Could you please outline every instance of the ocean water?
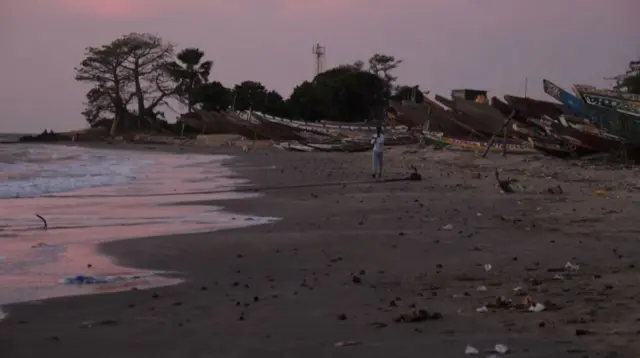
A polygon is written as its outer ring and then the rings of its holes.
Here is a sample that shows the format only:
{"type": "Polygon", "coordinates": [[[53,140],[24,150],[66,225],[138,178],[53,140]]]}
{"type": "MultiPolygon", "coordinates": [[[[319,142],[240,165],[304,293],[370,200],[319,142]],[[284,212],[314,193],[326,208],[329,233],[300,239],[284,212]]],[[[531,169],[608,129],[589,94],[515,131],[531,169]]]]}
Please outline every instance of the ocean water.
{"type": "Polygon", "coordinates": [[[249,184],[244,180],[233,177],[233,172],[222,163],[230,157],[215,155],[171,154],[156,152],[91,149],[71,146],[12,144],[0,144],[0,305],[13,302],[30,301],[59,296],[97,293],[174,284],[180,281],[167,278],[158,273],[117,266],[111,258],[96,254],[96,244],[113,240],[185,233],[204,232],[269,223],[277,218],[249,217],[226,212],[219,207],[204,205],[170,205],[177,203],[223,199],[246,199],[258,194],[233,192],[236,187],[249,184]],[[78,275],[96,278],[105,283],[75,285],[63,281],[78,275]]]}

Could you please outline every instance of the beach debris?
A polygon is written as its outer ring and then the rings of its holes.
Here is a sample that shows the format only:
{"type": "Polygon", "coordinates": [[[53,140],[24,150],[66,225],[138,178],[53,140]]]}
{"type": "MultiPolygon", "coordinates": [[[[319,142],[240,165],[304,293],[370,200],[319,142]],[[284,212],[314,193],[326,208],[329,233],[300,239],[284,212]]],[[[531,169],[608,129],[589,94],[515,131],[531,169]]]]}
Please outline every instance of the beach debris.
{"type": "Polygon", "coordinates": [[[361,343],[360,341],[350,340],[346,341],[340,341],[335,343],[334,346],[336,347],[340,347],[351,346],[360,345],[361,343]]]}
{"type": "Polygon", "coordinates": [[[399,323],[410,323],[423,322],[429,320],[438,320],[443,318],[442,314],[438,312],[430,313],[423,309],[415,309],[409,313],[403,314],[394,318],[394,322],[399,323]]]}
{"type": "Polygon", "coordinates": [[[479,354],[479,350],[476,348],[470,345],[467,345],[465,349],[465,355],[477,355],[479,354]]]}
{"type": "Polygon", "coordinates": [[[484,306],[482,306],[476,309],[476,312],[480,313],[484,313],[488,312],[488,309],[486,305],[484,306]]]}
{"type": "Polygon", "coordinates": [[[91,328],[95,326],[104,325],[104,326],[111,325],[117,325],[119,321],[111,319],[105,319],[107,320],[95,321],[90,321],[84,322],[83,321],[82,326],[86,328],[91,328]]]}
{"type": "Polygon", "coordinates": [[[141,275],[119,276],[107,276],[103,277],[95,276],[78,275],[64,278],[59,282],[66,285],[82,285],[103,284],[116,282],[131,281],[150,277],[156,274],[151,273],[149,274],[141,275]]]}
{"type": "Polygon", "coordinates": [[[478,293],[479,292],[483,292],[487,291],[487,287],[483,285],[479,286],[477,288],[478,293]]]}
{"type": "Polygon", "coordinates": [[[505,193],[515,193],[515,191],[511,186],[511,184],[515,183],[519,180],[510,178],[506,180],[501,180],[499,176],[499,172],[497,168],[495,171],[495,177],[501,190],[505,193]]]}
{"type": "Polygon", "coordinates": [[[492,269],[492,265],[490,264],[484,264],[483,266],[485,271],[488,272],[492,269]]]}
{"type": "Polygon", "coordinates": [[[451,224],[447,224],[443,226],[438,230],[445,231],[449,231],[453,229],[453,225],[451,224]]]}
{"type": "Polygon", "coordinates": [[[373,322],[369,324],[376,328],[385,328],[389,326],[385,323],[381,322],[373,322]]]}
{"type": "Polygon", "coordinates": [[[529,296],[524,297],[524,306],[531,312],[541,312],[545,310],[546,306],[543,304],[534,300],[529,296]]]}
{"type": "Polygon", "coordinates": [[[553,278],[555,280],[564,280],[564,276],[560,274],[555,274],[553,278]]]}
{"type": "Polygon", "coordinates": [[[554,187],[550,187],[547,189],[547,193],[549,194],[553,194],[558,195],[565,193],[560,185],[558,185],[554,187]]]}
{"type": "Polygon", "coordinates": [[[594,195],[601,196],[605,196],[607,195],[607,191],[603,189],[598,189],[593,192],[594,195]]]}
{"type": "Polygon", "coordinates": [[[570,262],[568,262],[565,264],[565,268],[569,271],[575,272],[579,270],[581,266],[573,264],[570,262]]]}
{"type": "Polygon", "coordinates": [[[409,176],[409,181],[420,181],[422,180],[422,176],[419,172],[418,174],[417,168],[413,165],[410,166],[410,167],[413,171],[409,176]]]}
{"type": "Polygon", "coordinates": [[[38,243],[37,243],[31,246],[33,248],[52,247],[55,245],[52,245],[46,243],[40,242],[38,243]]]}
{"type": "Polygon", "coordinates": [[[592,335],[596,333],[595,332],[590,330],[584,329],[576,329],[575,331],[575,335],[578,336],[592,335]]]}
{"type": "Polygon", "coordinates": [[[495,352],[499,353],[500,354],[506,354],[509,350],[509,348],[505,345],[501,344],[497,343],[494,348],[495,352]]]}
{"type": "Polygon", "coordinates": [[[35,216],[36,216],[40,219],[41,219],[44,225],[44,227],[43,227],[46,231],[48,228],[48,224],[45,218],[38,214],[35,214],[35,216]]]}

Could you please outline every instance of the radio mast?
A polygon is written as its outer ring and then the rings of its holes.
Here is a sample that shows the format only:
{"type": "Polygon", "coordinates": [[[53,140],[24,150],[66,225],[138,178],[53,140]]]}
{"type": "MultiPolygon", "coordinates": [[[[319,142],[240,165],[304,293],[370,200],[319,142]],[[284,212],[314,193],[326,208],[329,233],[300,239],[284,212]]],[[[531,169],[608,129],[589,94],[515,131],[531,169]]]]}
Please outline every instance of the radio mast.
{"type": "Polygon", "coordinates": [[[326,48],[318,43],[313,47],[312,52],[313,53],[315,60],[315,70],[314,77],[321,73],[325,71],[326,48]]]}

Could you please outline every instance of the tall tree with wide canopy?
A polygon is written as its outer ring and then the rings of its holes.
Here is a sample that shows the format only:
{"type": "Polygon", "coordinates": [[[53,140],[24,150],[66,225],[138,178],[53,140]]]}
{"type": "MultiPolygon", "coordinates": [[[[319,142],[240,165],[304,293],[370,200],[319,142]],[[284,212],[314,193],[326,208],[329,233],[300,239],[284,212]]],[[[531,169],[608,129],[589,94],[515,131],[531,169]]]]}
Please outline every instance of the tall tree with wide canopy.
{"type": "Polygon", "coordinates": [[[138,127],[142,126],[140,120],[145,119],[154,128],[158,105],[165,104],[167,99],[174,95],[176,89],[169,76],[168,65],[169,61],[173,56],[173,45],[165,43],[159,36],[149,34],[131,33],[99,47],[90,47],[86,49],[85,58],[76,69],[76,80],[91,84],[92,88],[87,95],[87,109],[83,112],[88,120],[95,120],[97,110],[101,115],[111,113],[113,117],[110,133],[114,136],[119,128],[129,128],[133,123],[127,119],[136,118],[138,127]],[[133,110],[128,107],[134,98],[136,102],[133,110]]]}

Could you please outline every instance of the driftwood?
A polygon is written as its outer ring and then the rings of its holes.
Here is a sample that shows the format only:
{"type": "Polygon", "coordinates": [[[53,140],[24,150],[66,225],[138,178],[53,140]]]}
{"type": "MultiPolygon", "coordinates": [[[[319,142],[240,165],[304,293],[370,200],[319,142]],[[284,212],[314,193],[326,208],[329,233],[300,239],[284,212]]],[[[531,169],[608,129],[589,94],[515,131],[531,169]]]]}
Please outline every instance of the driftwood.
{"type": "Polygon", "coordinates": [[[35,214],[38,218],[42,220],[44,224],[44,229],[47,230],[48,228],[48,224],[45,218],[38,214],[35,214]]]}
{"type": "Polygon", "coordinates": [[[515,191],[511,186],[511,184],[517,182],[517,179],[512,179],[510,178],[506,180],[501,180],[499,176],[499,172],[497,168],[495,172],[495,177],[502,191],[509,194],[511,193],[515,193],[515,191]]]}
{"type": "Polygon", "coordinates": [[[492,135],[482,156],[482,158],[486,158],[487,155],[496,138],[497,133],[503,133],[503,156],[506,156],[507,152],[507,128],[512,119],[513,119],[517,116],[517,112],[514,110],[505,120],[500,131],[496,132],[492,135]]]}

